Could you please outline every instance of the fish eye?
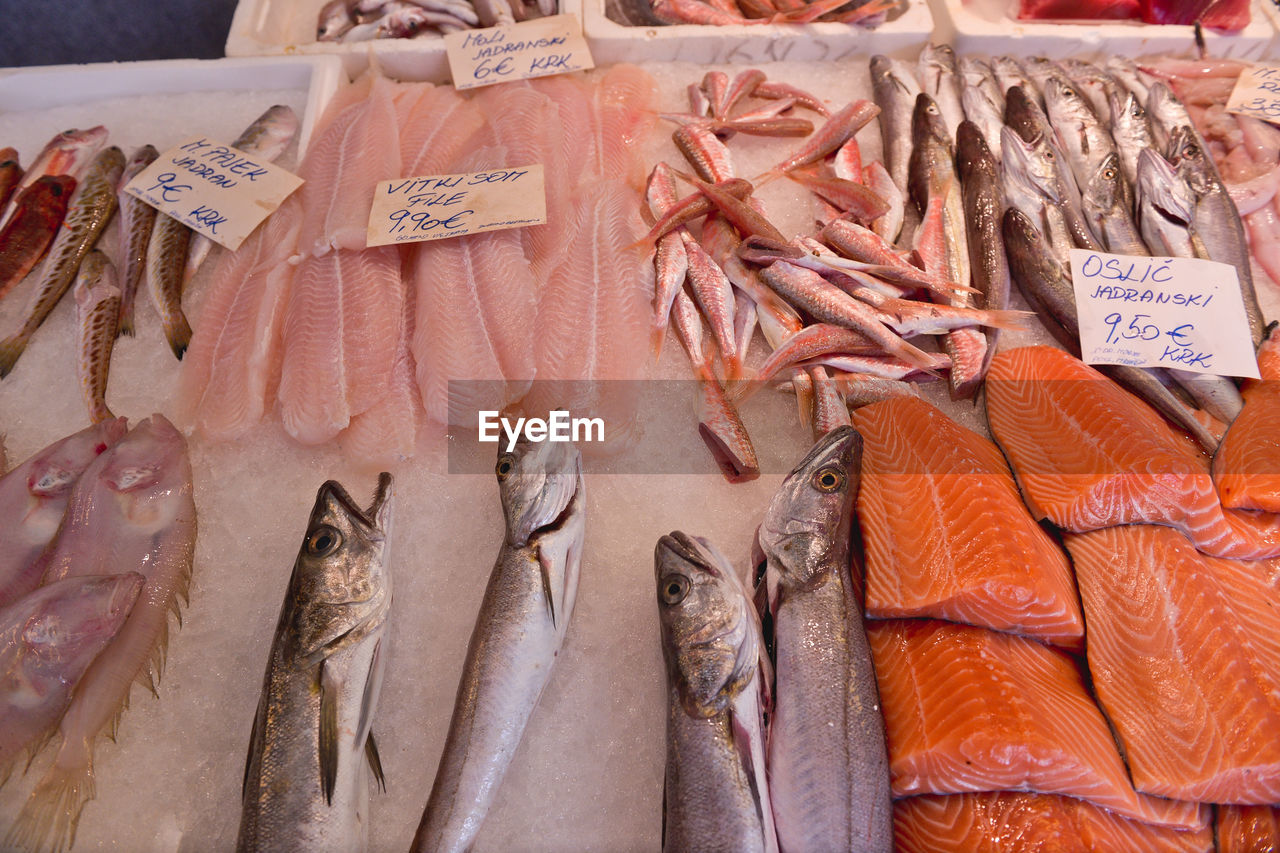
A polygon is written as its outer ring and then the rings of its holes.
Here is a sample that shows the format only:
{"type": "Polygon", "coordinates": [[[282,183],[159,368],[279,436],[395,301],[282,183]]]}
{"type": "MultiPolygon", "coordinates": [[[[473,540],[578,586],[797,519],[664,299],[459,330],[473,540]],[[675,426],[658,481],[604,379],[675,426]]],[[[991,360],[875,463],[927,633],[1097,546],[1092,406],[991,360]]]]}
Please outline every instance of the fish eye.
{"type": "Polygon", "coordinates": [[[514,468],[514,458],[509,454],[504,454],[498,460],[495,470],[496,474],[500,481],[505,480],[514,468]]]}
{"type": "Polygon", "coordinates": [[[1116,170],[1110,167],[1104,170],[1103,175],[1104,179],[1110,181],[1115,179],[1116,175],[1116,170]]]}
{"type": "Polygon", "coordinates": [[[327,525],[322,525],[311,532],[306,541],[306,550],[311,556],[324,557],[334,552],[342,542],[342,536],[337,530],[327,525]]]}
{"type": "Polygon", "coordinates": [[[679,604],[686,596],[690,587],[689,579],[681,575],[671,575],[662,580],[660,592],[663,601],[669,605],[679,604]]]}
{"type": "Polygon", "coordinates": [[[846,479],[845,473],[837,467],[829,466],[821,469],[814,474],[812,480],[813,486],[820,491],[829,493],[837,491],[845,485],[846,479]]]}

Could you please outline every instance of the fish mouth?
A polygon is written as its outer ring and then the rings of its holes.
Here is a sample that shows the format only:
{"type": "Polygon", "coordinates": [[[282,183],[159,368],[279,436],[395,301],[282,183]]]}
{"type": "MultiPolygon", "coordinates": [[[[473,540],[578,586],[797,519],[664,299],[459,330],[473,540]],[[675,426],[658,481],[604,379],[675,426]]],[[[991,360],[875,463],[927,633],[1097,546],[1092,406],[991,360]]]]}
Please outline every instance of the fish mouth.
{"type": "Polygon", "coordinates": [[[381,472],[373,499],[368,508],[361,508],[352,498],[345,488],[335,480],[326,481],[320,488],[320,494],[333,499],[353,518],[371,531],[383,529],[392,494],[393,480],[391,473],[381,472]]]}
{"type": "Polygon", "coordinates": [[[666,551],[676,558],[688,564],[695,566],[713,576],[718,578],[722,575],[718,567],[711,561],[707,559],[703,549],[697,539],[681,531],[675,531],[659,538],[655,551],[655,564],[660,567],[664,561],[662,551],[666,551]]]}
{"type": "Polygon", "coordinates": [[[575,463],[572,475],[568,472],[556,473],[548,475],[554,477],[573,476],[573,483],[559,508],[549,520],[539,523],[538,517],[542,513],[531,513],[522,523],[516,544],[522,547],[536,539],[564,530],[580,512],[582,499],[581,478],[581,463],[579,458],[575,463]]]}

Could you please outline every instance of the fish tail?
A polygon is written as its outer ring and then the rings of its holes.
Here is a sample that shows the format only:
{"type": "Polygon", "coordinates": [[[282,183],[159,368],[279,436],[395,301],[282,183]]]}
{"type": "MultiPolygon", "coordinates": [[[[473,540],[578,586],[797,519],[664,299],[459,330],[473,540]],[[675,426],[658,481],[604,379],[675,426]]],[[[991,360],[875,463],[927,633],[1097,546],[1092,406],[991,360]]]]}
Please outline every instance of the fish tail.
{"type": "Polygon", "coordinates": [[[4,378],[10,373],[25,350],[27,343],[27,338],[21,334],[17,334],[0,341],[0,378],[4,378]]]}
{"type": "Polygon", "coordinates": [[[117,336],[126,335],[130,337],[135,337],[133,299],[126,302],[122,302],[117,332],[117,336]]]}
{"type": "Polygon", "coordinates": [[[55,853],[70,849],[74,844],[77,827],[84,806],[96,796],[91,755],[84,755],[85,761],[68,767],[58,760],[33,791],[4,839],[4,847],[12,849],[51,851],[55,853]]]}
{"type": "Polygon", "coordinates": [[[666,336],[667,327],[665,322],[661,323],[656,322],[651,326],[650,343],[650,352],[655,364],[659,362],[661,353],[666,336]]]}
{"type": "Polygon", "coordinates": [[[1033,312],[1014,310],[993,309],[984,311],[981,316],[981,324],[989,327],[1001,329],[1017,329],[1025,327],[1028,319],[1033,316],[1033,312]]]}
{"type": "Polygon", "coordinates": [[[779,168],[774,168],[751,179],[750,183],[756,189],[785,175],[785,171],[779,168]]]}
{"type": "Polygon", "coordinates": [[[170,317],[166,318],[164,325],[165,335],[177,360],[181,360],[192,338],[192,330],[184,313],[179,309],[170,317]]]}

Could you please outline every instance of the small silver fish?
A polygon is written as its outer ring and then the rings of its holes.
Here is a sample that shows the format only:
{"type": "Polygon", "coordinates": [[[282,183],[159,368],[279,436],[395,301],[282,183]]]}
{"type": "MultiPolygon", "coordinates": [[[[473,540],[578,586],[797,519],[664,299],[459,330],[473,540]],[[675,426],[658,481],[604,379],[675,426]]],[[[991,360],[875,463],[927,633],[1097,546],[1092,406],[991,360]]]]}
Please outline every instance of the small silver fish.
{"type": "Polygon", "coordinates": [[[272,644],[252,732],[245,771],[237,851],[364,851],[367,843],[368,816],[366,759],[379,783],[383,777],[372,730],[387,652],[383,645],[392,595],[387,555],[394,501],[391,475],[382,472],[372,504],[361,509],[339,483],[330,480],[320,487],[290,580],[272,644]]]}

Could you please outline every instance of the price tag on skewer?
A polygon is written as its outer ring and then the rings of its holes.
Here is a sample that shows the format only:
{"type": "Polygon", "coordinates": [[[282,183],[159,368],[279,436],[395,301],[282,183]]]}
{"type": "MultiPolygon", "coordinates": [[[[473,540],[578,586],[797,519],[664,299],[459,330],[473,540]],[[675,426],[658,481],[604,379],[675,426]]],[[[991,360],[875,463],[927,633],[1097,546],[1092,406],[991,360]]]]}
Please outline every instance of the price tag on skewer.
{"type": "Polygon", "coordinates": [[[376,188],[366,235],[367,247],[441,239],[546,223],[544,171],[542,164],[507,169],[493,169],[482,172],[397,179],[379,183],[376,188]]]}
{"type": "Polygon", "coordinates": [[[594,64],[576,14],[560,14],[509,25],[447,33],[443,36],[455,89],[462,90],[505,82],[573,72],[593,68],[594,64]]]}
{"type": "Polygon", "coordinates": [[[228,249],[236,250],[247,236],[290,195],[304,183],[303,179],[261,158],[201,136],[191,138],[160,156],[125,187],[125,191],[228,249]]]}
{"type": "Polygon", "coordinates": [[[1241,73],[1226,105],[1226,110],[1233,113],[1251,116],[1280,125],[1280,67],[1270,66],[1258,66],[1241,73]]]}

